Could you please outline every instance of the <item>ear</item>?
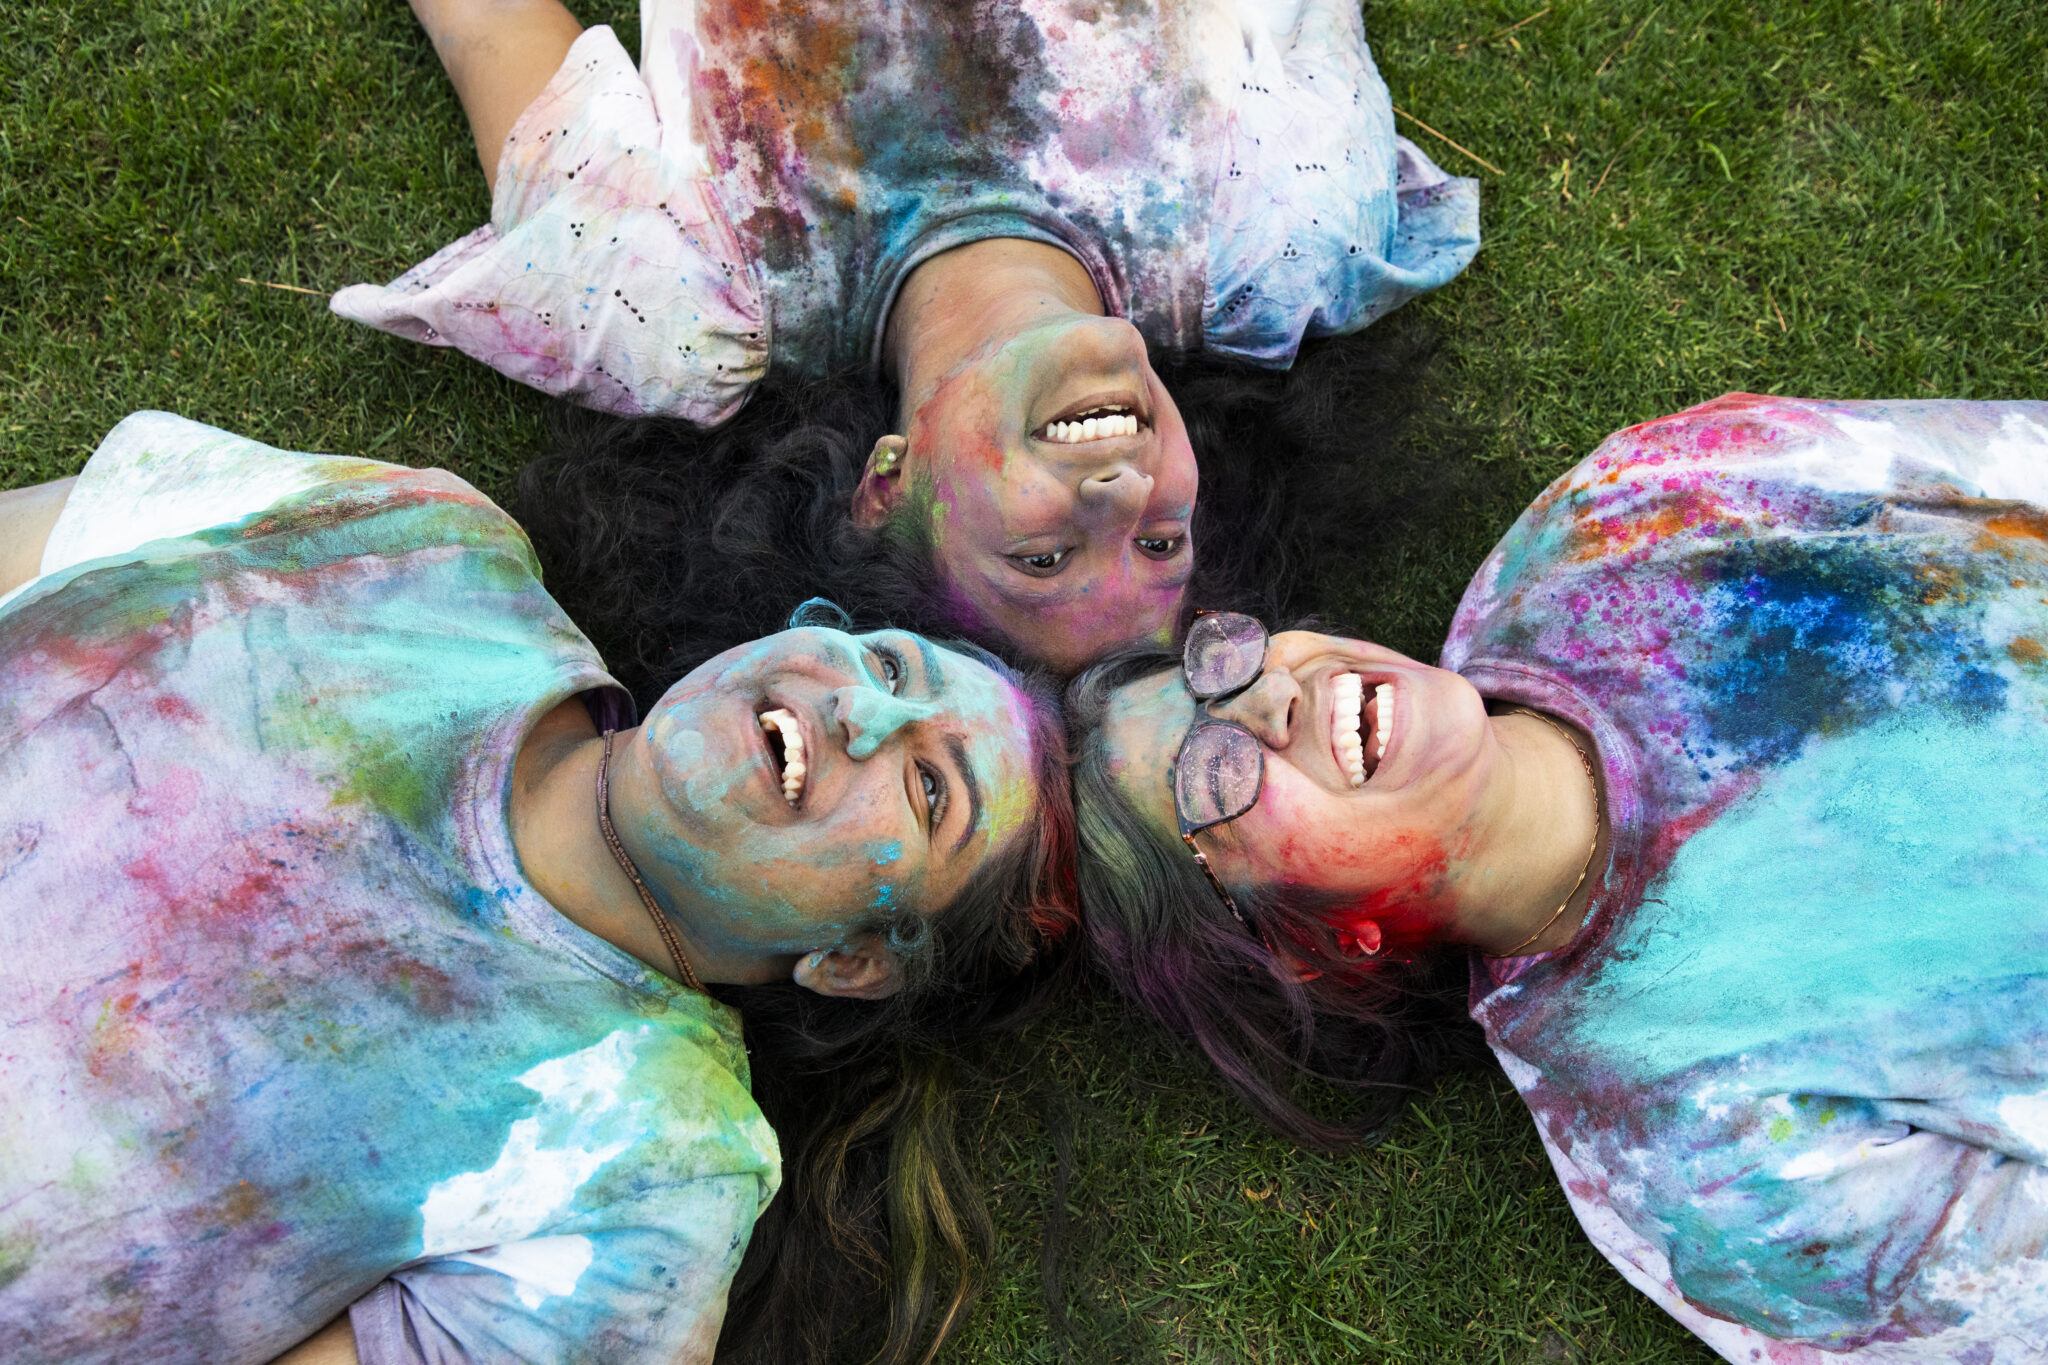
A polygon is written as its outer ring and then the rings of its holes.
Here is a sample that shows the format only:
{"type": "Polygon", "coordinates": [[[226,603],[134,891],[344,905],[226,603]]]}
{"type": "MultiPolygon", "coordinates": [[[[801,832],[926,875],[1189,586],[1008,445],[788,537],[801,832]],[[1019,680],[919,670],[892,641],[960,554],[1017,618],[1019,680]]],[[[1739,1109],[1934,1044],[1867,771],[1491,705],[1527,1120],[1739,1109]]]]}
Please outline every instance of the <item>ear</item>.
{"type": "Polygon", "coordinates": [[[879,1000],[893,996],[903,985],[899,961],[876,936],[869,937],[835,950],[817,950],[799,959],[791,976],[797,984],[822,995],[850,999],[879,1000]]]}
{"type": "Polygon", "coordinates": [[[854,523],[865,529],[873,529],[881,525],[892,514],[902,497],[904,464],[907,453],[907,439],[900,435],[891,434],[880,437],[872,450],[860,483],[853,497],[851,512],[854,523]]]}

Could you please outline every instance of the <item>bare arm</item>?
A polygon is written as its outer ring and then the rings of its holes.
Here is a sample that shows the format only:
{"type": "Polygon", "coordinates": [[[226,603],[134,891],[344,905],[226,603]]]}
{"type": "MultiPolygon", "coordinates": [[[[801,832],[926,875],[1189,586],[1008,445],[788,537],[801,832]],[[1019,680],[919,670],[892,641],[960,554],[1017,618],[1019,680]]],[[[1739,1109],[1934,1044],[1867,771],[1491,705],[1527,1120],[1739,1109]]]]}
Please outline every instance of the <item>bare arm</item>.
{"type": "Polygon", "coordinates": [[[275,1359],[272,1365],[358,1365],[358,1357],[349,1317],[346,1312],[314,1335],[275,1359]]]}
{"type": "Polygon", "coordinates": [[[502,146],[517,119],[548,84],[583,27],[558,0],[411,0],[411,7],[430,38],[454,86],[469,121],[488,186],[494,188],[502,146]]]}
{"type": "Polygon", "coordinates": [[[46,542],[76,481],[75,477],[0,493],[0,593],[8,592],[38,575],[46,542]]]}

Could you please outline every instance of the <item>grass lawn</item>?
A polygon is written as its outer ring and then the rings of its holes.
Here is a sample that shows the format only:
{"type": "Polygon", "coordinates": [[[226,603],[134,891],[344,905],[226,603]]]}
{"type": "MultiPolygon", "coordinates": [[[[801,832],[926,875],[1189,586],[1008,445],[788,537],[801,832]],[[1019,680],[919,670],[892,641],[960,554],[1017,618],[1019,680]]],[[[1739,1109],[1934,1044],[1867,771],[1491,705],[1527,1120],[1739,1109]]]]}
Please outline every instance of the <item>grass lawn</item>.
{"type": "MultiPolygon", "coordinates": [[[[1466,576],[1526,499],[1609,431],[1735,389],[1826,396],[2048,397],[2048,17],[2012,0],[1583,2],[1387,0],[1367,16],[1397,106],[1471,150],[1470,158],[1404,119],[1403,128],[1450,169],[1483,178],[1487,248],[1469,275],[1387,325],[1428,325],[1450,339],[1443,401],[1488,429],[1486,489],[1395,543],[1360,551],[1370,569],[1335,602],[1395,646],[1432,656],[1466,576]]],[[[465,360],[336,322],[321,297],[342,283],[386,279],[484,218],[487,202],[459,110],[426,43],[396,0],[160,0],[25,4],[0,14],[0,478],[9,487],[74,472],[106,430],[132,409],[163,407],[285,446],[448,466],[497,495],[544,432],[545,401],[465,360]]],[[[1491,1071],[1451,1078],[1374,1151],[1331,1158],[1287,1150],[1241,1118],[1205,1078],[1109,1009],[1080,1003],[1018,1043],[990,1052],[963,1108],[1006,1238],[992,1293],[951,1360],[1060,1361],[1040,1254],[1049,1227],[1071,1238],[1055,1297],[1071,1314],[1070,1359],[1194,1362],[1703,1361],[1713,1358],[1626,1286],[1581,1238],[1513,1092],[1491,1071]],[[1074,1180],[1063,1192],[1051,1180],[1068,1143],[1074,1180]]],[[[631,10],[608,0],[577,12],[636,34],[631,10]]]]}

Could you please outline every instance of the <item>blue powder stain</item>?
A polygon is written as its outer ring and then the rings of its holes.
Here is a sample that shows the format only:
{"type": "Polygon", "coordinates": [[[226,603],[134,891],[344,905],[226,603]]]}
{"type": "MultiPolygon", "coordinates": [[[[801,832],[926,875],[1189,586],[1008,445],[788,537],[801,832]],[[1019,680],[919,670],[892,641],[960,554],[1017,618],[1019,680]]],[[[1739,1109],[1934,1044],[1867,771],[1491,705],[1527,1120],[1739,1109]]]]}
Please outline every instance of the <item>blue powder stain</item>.
{"type": "Polygon", "coordinates": [[[879,846],[870,845],[869,853],[876,866],[886,866],[900,859],[902,852],[901,841],[891,840],[879,846]]]}
{"type": "Polygon", "coordinates": [[[1719,581],[1701,585],[1712,616],[1726,623],[1727,647],[1715,648],[1698,669],[1713,740],[1734,750],[1742,767],[1787,761],[1815,733],[1839,733],[1874,721],[1901,706],[1897,682],[1913,678],[1922,695],[1914,701],[1982,719],[2005,706],[2006,680],[1970,658],[1982,652],[1981,610],[1963,584],[1954,585],[1950,601],[1926,605],[1917,569],[1938,568],[1954,576],[1957,566],[1872,552],[1870,541],[1849,536],[1834,546],[1762,541],[1732,548],[1718,569],[1719,581]]]}
{"type": "Polygon", "coordinates": [[[893,884],[884,883],[879,887],[873,900],[870,905],[870,909],[891,910],[896,908],[896,894],[893,884]]]}
{"type": "Polygon", "coordinates": [[[1686,843],[1645,893],[1659,913],[1638,916],[1591,980],[1572,1027],[1576,1046],[1631,1059],[1644,1075],[1672,1075],[1721,1058],[1769,1056],[1796,1020],[1802,1068],[1814,1080],[1841,1069],[1839,1094],[1865,1093],[1851,1077],[1869,1058],[1868,1030],[1876,1020],[1910,1020],[1914,1035],[1968,1047],[1995,1012],[1982,1011],[1980,991],[2023,964],[2042,961],[2042,869],[2048,867],[2048,735],[2033,715],[2014,710],[1986,721],[1962,715],[1911,711],[1847,735],[1820,738],[1686,843]]]}

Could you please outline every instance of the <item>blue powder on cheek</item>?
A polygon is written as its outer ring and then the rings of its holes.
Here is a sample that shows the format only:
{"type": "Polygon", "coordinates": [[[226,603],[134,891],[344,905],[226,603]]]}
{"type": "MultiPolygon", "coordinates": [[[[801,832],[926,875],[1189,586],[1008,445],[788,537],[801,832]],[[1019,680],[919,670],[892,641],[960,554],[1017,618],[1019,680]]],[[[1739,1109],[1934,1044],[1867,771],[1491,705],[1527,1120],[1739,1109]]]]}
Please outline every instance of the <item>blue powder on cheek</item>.
{"type": "Polygon", "coordinates": [[[880,844],[870,844],[868,851],[870,858],[876,866],[886,866],[899,860],[902,854],[901,841],[891,840],[880,844]]]}
{"type": "Polygon", "coordinates": [[[878,887],[869,908],[878,910],[891,911],[896,908],[895,893],[895,887],[889,883],[884,883],[878,887]]]}

